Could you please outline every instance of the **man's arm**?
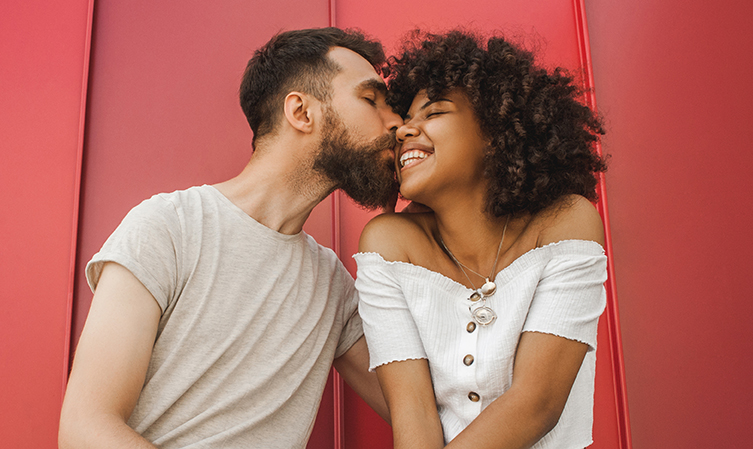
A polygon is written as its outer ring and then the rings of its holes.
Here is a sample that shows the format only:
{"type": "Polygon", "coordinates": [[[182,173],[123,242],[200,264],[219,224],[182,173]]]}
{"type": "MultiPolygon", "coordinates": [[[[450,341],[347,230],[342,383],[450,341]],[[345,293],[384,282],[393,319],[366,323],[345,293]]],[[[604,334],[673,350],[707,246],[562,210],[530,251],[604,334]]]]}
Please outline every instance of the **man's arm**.
{"type": "Polygon", "coordinates": [[[103,269],[77,349],[62,408],[59,435],[59,447],[63,449],[76,448],[122,448],[137,449],[156,448],[126,424],[134,408],[144,383],[161,314],[161,309],[149,291],[123,266],[108,262],[103,269]]]}
{"type": "Polygon", "coordinates": [[[347,352],[340,357],[334,360],[333,365],[349,386],[373,409],[388,423],[390,423],[390,415],[379,384],[376,374],[368,371],[369,363],[369,353],[365,338],[361,337],[347,352]]]}

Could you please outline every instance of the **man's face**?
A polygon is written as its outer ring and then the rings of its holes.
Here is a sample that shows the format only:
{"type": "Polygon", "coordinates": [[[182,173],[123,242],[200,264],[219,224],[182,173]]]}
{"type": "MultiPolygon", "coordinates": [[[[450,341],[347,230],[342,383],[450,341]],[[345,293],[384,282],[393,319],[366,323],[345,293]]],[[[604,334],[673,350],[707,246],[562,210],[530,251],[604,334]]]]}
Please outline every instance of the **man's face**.
{"type": "Polygon", "coordinates": [[[345,125],[338,113],[331,109],[325,109],[325,126],[318,154],[313,167],[332,180],[350,197],[359,204],[368,208],[386,207],[396,197],[399,188],[395,175],[393,157],[385,157],[385,148],[393,148],[395,144],[394,133],[386,133],[370,141],[359,141],[345,125]]]}
{"type": "Polygon", "coordinates": [[[394,175],[394,132],[403,121],[385,102],[386,89],[384,83],[369,63],[356,52],[336,46],[327,55],[342,68],[331,81],[331,100],[323,106],[324,119],[320,149],[314,167],[331,179],[358,203],[366,207],[385,206],[397,190],[394,175]]]}

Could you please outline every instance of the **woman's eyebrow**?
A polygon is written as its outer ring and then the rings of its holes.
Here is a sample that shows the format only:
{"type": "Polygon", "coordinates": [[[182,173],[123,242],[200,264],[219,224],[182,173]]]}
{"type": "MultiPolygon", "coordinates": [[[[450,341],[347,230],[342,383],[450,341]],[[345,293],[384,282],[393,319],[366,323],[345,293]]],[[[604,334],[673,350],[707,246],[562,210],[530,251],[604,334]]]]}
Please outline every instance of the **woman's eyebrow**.
{"type": "MultiPolygon", "coordinates": [[[[438,98],[433,100],[429,100],[421,106],[417,112],[421,112],[422,111],[431,105],[435,103],[442,102],[451,102],[452,104],[452,100],[445,98],[438,98]]],[[[410,114],[406,114],[404,118],[405,120],[409,120],[412,116],[410,114]]]]}

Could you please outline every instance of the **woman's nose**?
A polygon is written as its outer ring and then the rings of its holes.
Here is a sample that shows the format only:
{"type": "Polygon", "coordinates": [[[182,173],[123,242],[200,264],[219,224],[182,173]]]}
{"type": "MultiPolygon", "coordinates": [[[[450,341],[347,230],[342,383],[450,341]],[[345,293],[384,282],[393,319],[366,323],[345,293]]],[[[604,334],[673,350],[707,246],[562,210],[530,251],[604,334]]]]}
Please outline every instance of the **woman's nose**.
{"type": "Polygon", "coordinates": [[[405,139],[409,137],[414,137],[419,136],[420,132],[417,127],[414,126],[409,123],[405,123],[398,127],[396,133],[396,137],[399,142],[404,142],[405,139]]]}

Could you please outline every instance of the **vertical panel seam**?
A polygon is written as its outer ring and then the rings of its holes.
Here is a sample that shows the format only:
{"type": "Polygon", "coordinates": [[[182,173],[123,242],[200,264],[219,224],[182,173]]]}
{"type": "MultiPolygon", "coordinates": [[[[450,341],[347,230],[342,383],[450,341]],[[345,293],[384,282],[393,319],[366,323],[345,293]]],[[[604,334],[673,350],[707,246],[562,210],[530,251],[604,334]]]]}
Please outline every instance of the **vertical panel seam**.
{"type": "Polygon", "coordinates": [[[70,255],[68,283],[66,303],[65,333],[62,386],[62,399],[66,389],[69,369],[72,340],[72,318],[78,243],[79,214],[82,180],[82,171],[88,95],[93,21],[94,0],[88,0],[87,11],[87,24],[85,33],[80,105],[74,181],[70,255]]]}
{"type": "MultiPolygon", "coordinates": [[[[610,335],[611,362],[615,386],[614,391],[617,408],[619,440],[622,449],[632,449],[630,430],[621,336],[617,303],[616,285],[613,258],[613,250],[606,195],[605,179],[603,173],[599,177],[599,182],[598,186],[600,211],[604,222],[606,251],[608,258],[608,275],[607,288],[610,300],[607,305],[607,324],[610,335]]],[[[584,0],[573,0],[574,7],[580,64],[584,73],[585,100],[588,106],[596,111],[595,87],[586,17],[584,0]]],[[[601,144],[597,143],[597,152],[602,155],[601,144]]]]}
{"type": "MultiPolygon", "coordinates": [[[[332,369],[333,381],[333,404],[334,440],[333,449],[344,449],[344,387],[342,378],[334,368],[332,369]]],[[[342,259],[340,239],[341,235],[340,228],[340,192],[336,191],[331,195],[332,207],[332,243],[333,249],[338,258],[342,259]]],[[[329,0],[329,27],[336,27],[336,0],[329,0]]]]}

